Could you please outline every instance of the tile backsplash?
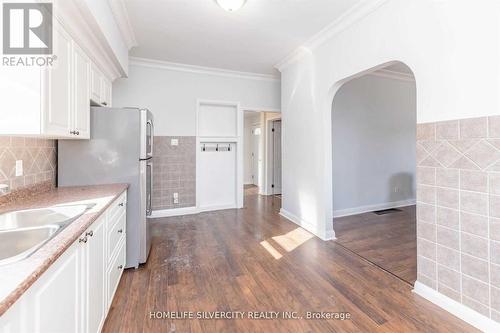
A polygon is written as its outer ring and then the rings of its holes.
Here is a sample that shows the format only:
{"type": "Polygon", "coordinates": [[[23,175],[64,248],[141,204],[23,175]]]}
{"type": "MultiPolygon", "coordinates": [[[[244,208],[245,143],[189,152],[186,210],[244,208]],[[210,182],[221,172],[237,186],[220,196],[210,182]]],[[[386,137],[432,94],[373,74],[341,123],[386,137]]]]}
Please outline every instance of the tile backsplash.
{"type": "Polygon", "coordinates": [[[153,189],[153,210],[160,210],[187,207],[194,207],[196,204],[196,137],[192,136],[170,137],[172,136],[154,136],[154,142],[153,189]],[[178,192],[179,202],[174,204],[173,194],[178,192]],[[178,140],[178,145],[172,145],[172,140],[178,140]]]}
{"type": "Polygon", "coordinates": [[[55,186],[57,165],[56,148],[56,140],[32,138],[0,136],[0,184],[8,185],[11,191],[19,190],[42,184],[55,186]],[[16,161],[22,160],[23,172],[23,176],[16,176],[16,161]]]}
{"type": "Polygon", "coordinates": [[[468,119],[422,124],[417,125],[417,191],[418,281],[494,320],[500,320],[500,116],[468,119]]]}

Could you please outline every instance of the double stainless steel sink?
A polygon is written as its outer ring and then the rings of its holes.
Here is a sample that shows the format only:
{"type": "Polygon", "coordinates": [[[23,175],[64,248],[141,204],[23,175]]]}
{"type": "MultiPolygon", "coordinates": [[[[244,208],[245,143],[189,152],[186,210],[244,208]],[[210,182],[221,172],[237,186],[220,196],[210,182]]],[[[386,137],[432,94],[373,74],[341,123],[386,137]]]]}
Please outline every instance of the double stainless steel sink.
{"type": "Polygon", "coordinates": [[[64,205],[38,209],[17,211],[6,213],[0,215],[0,265],[16,262],[26,258],[54,237],[68,225],[77,219],[95,204],[77,204],[75,205],[64,205]]]}

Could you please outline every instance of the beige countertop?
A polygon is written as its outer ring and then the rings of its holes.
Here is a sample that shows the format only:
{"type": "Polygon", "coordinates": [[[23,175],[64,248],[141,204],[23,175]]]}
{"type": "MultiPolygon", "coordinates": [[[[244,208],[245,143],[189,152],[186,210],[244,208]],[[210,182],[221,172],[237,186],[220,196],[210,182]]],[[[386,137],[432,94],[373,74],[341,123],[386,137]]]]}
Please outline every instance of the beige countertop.
{"type": "Polygon", "coordinates": [[[56,188],[27,198],[20,198],[0,206],[0,214],[10,211],[41,208],[64,204],[88,204],[93,203],[96,205],[70,224],[48,242],[26,259],[10,264],[0,265],[0,316],[4,314],[23,294],[61,255],[108,207],[116,199],[129,187],[125,184],[56,188]]]}

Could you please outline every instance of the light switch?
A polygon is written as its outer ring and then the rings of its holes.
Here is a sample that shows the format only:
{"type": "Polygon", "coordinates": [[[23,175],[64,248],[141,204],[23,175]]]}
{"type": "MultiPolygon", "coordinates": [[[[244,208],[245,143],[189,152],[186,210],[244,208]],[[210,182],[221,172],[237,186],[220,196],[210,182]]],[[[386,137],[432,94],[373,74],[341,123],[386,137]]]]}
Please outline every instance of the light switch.
{"type": "Polygon", "coordinates": [[[179,202],[179,196],[177,192],[175,193],[173,193],[173,202],[174,204],[178,204],[179,202]]]}
{"type": "Polygon", "coordinates": [[[179,144],[179,140],[177,139],[171,139],[171,146],[178,146],[179,144]]]}
{"type": "Polygon", "coordinates": [[[15,168],[16,166],[15,173],[16,177],[22,176],[23,174],[23,161],[21,160],[16,160],[15,168]]]}

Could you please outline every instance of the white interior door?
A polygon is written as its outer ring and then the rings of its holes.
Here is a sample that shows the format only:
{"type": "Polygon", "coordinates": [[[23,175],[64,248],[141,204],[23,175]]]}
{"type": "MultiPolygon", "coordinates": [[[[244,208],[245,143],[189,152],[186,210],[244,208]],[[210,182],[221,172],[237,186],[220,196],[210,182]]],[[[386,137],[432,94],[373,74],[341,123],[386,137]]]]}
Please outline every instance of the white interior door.
{"type": "Polygon", "coordinates": [[[282,194],[282,161],[281,138],[281,120],[274,120],[273,123],[273,183],[273,194],[282,194]]]}
{"type": "Polygon", "coordinates": [[[260,126],[257,125],[252,127],[252,141],[251,145],[252,153],[252,181],[254,185],[259,186],[259,172],[261,164],[259,147],[261,131],[260,126]]]}

